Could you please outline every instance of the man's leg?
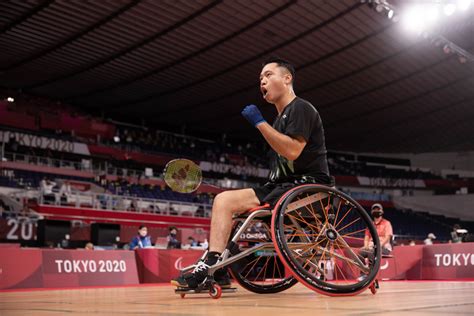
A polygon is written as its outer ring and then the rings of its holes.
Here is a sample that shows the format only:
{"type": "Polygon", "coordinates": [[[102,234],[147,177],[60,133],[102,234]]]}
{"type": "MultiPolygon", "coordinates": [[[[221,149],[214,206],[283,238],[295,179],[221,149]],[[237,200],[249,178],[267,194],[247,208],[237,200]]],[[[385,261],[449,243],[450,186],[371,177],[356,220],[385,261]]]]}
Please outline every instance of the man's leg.
{"type": "Polygon", "coordinates": [[[253,189],[242,189],[240,190],[226,191],[219,194],[215,197],[212,210],[211,226],[210,237],[209,252],[213,252],[222,253],[226,247],[232,227],[232,218],[234,214],[238,214],[260,205],[260,202],[253,189]]]}
{"type": "MultiPolygon", "coordinates": [[[[207,276],[207,272],[208,268],[216,263],[220,255],[224,250],[228,241],[232,227],[232,218],[233,214],[238,214],[260,205],[260,203],[253,189],[242,189],[240,190],[226,191],[217,195],[214,200],[212,212],[209,251],[204,261],[198,261],[195,268],[191,274],[172,280],[172,284],[182,287],[196,288],[199,284],[203,282],[207,276]]],[[[224,269],[216,271],[214,275],[216,281],[223,287],[230,287],[230,280],[224,269]]]]}

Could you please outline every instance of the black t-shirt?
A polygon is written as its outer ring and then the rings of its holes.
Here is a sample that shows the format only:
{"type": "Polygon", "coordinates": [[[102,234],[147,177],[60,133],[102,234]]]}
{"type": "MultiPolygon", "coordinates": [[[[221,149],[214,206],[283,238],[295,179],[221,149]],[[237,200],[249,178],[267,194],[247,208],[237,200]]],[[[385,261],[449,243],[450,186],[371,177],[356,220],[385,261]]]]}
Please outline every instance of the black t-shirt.
{"type": "Polygon", "coordinates": [[[291,182],[304,176],[309,176],[314,178],[315,182],[323,184],[332,184],[333,181],[329,174],[326,154],[327,154],[325,143],[324,131],[321,117],[313,105],[306,100],[296,97],[291,103],[287,105],[283,111],[276,119],[272,126],[278,131],[293,138],[300,136],[304,138],[307,143],[299,157],[295,161],[290,161],[272,150],[270,150],[271,161],[270,162],[270,174],[269,178],[270,182],[291,182]]]}

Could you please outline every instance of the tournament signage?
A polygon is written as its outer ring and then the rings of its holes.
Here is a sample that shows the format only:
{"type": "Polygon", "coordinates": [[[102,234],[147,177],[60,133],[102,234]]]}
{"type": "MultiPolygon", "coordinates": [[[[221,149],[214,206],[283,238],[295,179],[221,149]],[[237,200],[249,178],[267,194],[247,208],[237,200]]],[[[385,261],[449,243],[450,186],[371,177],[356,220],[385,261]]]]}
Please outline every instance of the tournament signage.
{"type": "Polygon", "coordinates": [[[46,249],[28,249],[4,248],[0,257],[0,289],[29,288],[59,288],[68,287],[91,286],[130,285],[139,284],[134,251],[99,251],[46,249]]]}
{"type": "Polygon", "coordinates": [[[0,131],[0,142],[8,143],[12,141],[12,140],[16,141],[19,145],[23,146],[36,148],[49,149],[53,151],[57,151],[80,154],[85,155],[91,155],[86,144],[65,140],[46,137],[29,134],[18,132],[4,131],[0,131]]]}
{"type": "Polygon", "coordinates": [[[36,239],[36,231],[37,225],[36,221],[30,219],[26,217],[15,217],[17,218],[0,219],[0,241],[4,240],[15,241],[28,241],[36,239]]]}
{"type": "Polygon", "coordinates": [[[364,186],[377,187],[405,188],[424,188],[427,186],[423,180],[417,179],[392,178],[373,177],[371,178],[358,176],[357,178],[360,185],[364,186]]]}
{"type": "Polygon", "coordinates": [[[432,246],[426,246],[423,249],[422,279],[447,279],[470,278],[474,278],[474,243],[456,243],[454,244],[440,244],[432,246]]]}
{"type": "Polygon", "coordinates": [[[229,173],[237,175],[241,175],[257,177],[264,178],[268,177],[269,169],[259,168],[251,166],[245,166],[233,165],[221,163],[214,163],[203,161],[201,161],[199,166],[203,171],[221,173],[225,174],[229,173]]]}

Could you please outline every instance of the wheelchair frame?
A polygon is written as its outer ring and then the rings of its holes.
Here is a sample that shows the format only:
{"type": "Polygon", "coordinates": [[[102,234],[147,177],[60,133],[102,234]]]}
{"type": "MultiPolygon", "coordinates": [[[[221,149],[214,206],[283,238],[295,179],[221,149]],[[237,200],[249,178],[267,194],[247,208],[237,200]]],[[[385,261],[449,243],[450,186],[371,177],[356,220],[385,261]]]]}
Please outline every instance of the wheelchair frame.
{"type": "MultiPolygon", "coordinates": [[[[307,186],[317,186],[323,189],[333,190],[345,197],[353,201],[350,197],[335,189],[321,185],[312,184],[308,184],[295,187],[285,192],[276,204],[273,209],[270,209],[268,204],[254,208],[233,218],[234,221],[239,220],[244,222],[231,237],[230,235],[230,240],[220,257],[217,263],[209,267],[207,278],[195,289],[187,289],[179,288],[174,291],[183,297],[188,293],[201,293],[209,290],[210,297],[219,298],[223,292],[231,292],[236,290],[235,288],[227,289],[221,289],[219,285],[215,282],[213,277],[215,272],[220,269],[229,266],[255,252],[262,250],[271,250],[276,251],[279,257],[284,261],[281,257],[283,256],[282,251],[277,245],[275,238],[275,231],[270,229],[272,235],[271,242],[266,242],[260,243],[232,256],[232,249],[237,246],[240,236],[250,225],[254,219],[266,216],[272,216],[273,212],[277,212],[285,200],[291,193],[300,188],[307,186]]],[[[350,254],[353,259],[343,257],[335,252],[332,253],[319,245],[316,249],[330,254],[342,260],[347,261],[357,266],[362,272],[369,273],[370,269],[351,248],[340,234],[334,225],[326,221],[321,229],[319,234],[316,240],[311,240],[306,236],[307,241],[314,243],[318,241],[320,236],[331,233],[337,233],[332,238],[342,242],[343,246],[350,250],[350,254]]],[[[310,202],[316,202],[328,197],[329,193],[323,194],[318,192],[300,200],[289,203],[284,211],[287,213],[300,207],[305,203],[310,202]]],[[[355,295],[363,291],[368,288],[375,294],[378,284],[377,277],[368,285],[358,290],[348,294],[333,294],[311,288],[311,289],[326,295],[355,295]]],[[[182,269],[180,273],[185,273],[193,269],[197,264],[193,264],[182,269]]],[[[308,243],[300,242],[298,243],[289,243],[288,245],[296,248],[308,243]]],[[[318,265],[313,263],[314,267],[320,274],[325,274],[318,265]]],[[[293,276],[305,285],[309,287],[303,280],[292,272],[293,276]]],[[[302,228],[295,220],[291,220],[296,227],[302,228]]],[[[200,260],[204,260],[207,254],[206,250],[200,260]]],[[[357,207],[362,208],[357,202],[356,203],[357,207]]],[[[376,267],[378,271],[380,261],[376,267]]]]}

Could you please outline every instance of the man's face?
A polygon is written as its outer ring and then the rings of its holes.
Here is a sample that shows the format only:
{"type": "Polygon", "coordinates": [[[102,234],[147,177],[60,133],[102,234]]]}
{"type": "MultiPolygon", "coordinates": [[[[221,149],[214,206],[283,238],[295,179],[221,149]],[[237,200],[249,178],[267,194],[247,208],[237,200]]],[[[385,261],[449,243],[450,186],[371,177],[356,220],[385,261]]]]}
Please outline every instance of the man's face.
{"type": "Polygon", "coordinates": [[[275,104],[288,90],[291,84],[292,79],[290,74],[286,68],[278,66],[278,63],[271,63],[264,66],[261,72],[260,77],[260,89],[262,93],[263,97],[268,103],[275,104]]]}
{"type": "Polygon", "coordinates": [[[139,234],[143,237],[145,237],[147,234],[147,228],[145,227],[139,230],[139,234]]]}

